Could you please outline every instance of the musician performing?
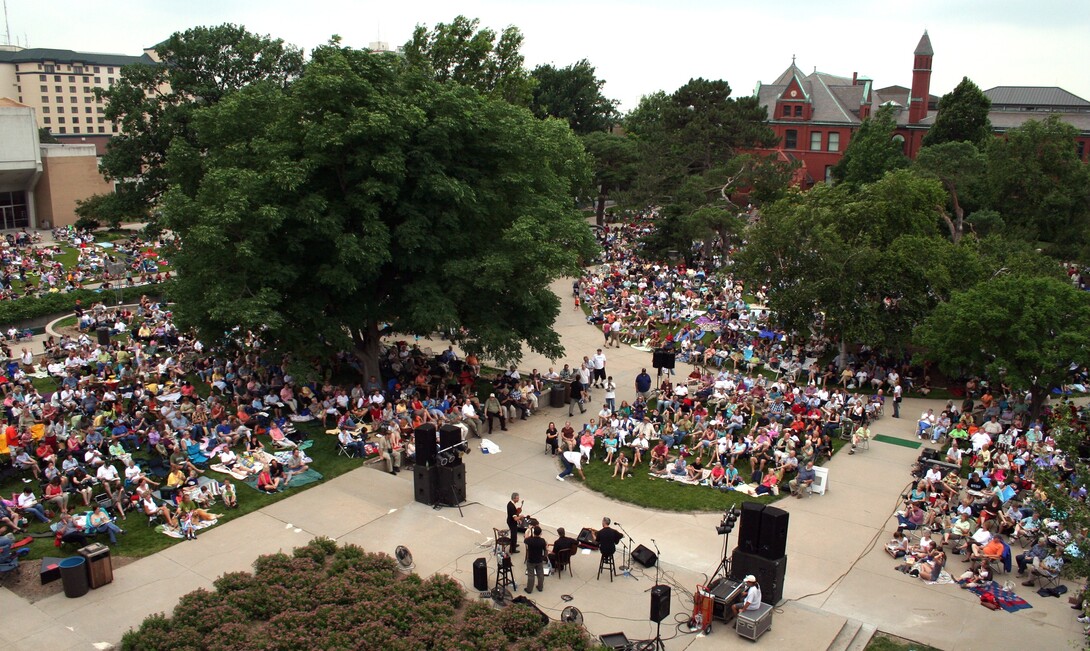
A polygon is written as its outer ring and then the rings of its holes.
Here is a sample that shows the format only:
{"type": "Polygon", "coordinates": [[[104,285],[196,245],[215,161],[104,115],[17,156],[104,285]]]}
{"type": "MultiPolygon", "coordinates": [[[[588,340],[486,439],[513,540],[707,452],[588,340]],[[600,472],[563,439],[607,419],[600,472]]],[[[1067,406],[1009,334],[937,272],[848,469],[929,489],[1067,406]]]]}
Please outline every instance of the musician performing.
{"type": "Polygon", "coordinates": [[[516,492],[511,494],[511,499],[507,505],[507,522],[510,532],[511,543],[510,554],[519,553],[518,544],[518,535],[520,527],[520,522],[522,518],[522,505],[519,504],[520,500],[520,494],[516,492]]]}

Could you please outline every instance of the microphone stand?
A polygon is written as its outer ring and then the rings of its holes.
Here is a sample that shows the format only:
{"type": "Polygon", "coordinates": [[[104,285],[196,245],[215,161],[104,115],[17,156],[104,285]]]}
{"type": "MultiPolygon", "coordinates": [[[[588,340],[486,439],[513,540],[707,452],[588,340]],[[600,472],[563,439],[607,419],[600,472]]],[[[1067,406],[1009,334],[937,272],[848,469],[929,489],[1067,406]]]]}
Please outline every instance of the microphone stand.
{"type": "Polygon", "coordinates": [[[632,537],[624,529],[621,525],[615,523],[624,535],[624,539],[622,539],[622,545],[625,550],[624,559],[624,563],[621,567],[622,572],[622,576],[628,577],[638,581],[639,579],[631,573],[632,565],[632,537]]]}

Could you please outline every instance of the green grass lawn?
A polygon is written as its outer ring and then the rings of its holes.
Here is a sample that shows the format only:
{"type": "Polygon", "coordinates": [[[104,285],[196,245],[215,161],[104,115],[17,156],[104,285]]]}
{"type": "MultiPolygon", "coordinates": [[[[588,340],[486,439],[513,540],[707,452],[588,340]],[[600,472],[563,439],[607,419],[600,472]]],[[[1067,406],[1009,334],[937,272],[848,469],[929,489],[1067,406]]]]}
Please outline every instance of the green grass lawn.
{"type": "Polygon", "coordinates": [[[901,638],[894,638],[878,632],[865,647],[865,651],[940,651],[928,645],[909,641],[901,638]]]}
{"type": "MultiPolygon", "coordinates": [[[[239,505],[237,509],[226,510],[220,502],[210,510],[223,516],[218,523],[224,523],[247,514],[361,466],[363,460],[336,454],[336,437],[325,434],[319,423],[297,423],[298,428],[315,442],[305,453],[314,460],[310,466],[324,476],[322,481],[272,495],[257,491],[234,479],[239,505]]],[[[147,524],[147,518],[140,513],[128,512],[126,520],[118,520],[117,524],[128,532],[111,548],[114,555],[130,557],[144,557],[182,541],[157,532],[147,524]]],[[[66,545],[61,549],[55,548],[51,534],[31,542],[28,560],[40,559],[45,556],[68,556],[75,551],[74,546],[66,545]]],[[[24,483],[18,478],[0,486],[0,494],[7,496],[22,490],[24,483]]],[[[30,519],[29,528],[31,533],[43,534],[48,532],[48,525],[30,519]]],[[[78,496],[74,496],[70,504],[70,512],[80,513],[85,511],[78,496]]],[[[221,481],[228,476],[208,470],[205,475],[221,481]]],[[[138,464],[148,455],[144,452],[133,455],[138,464]]],[[[34,482],[35,494],[41,495],[40,487],[34,482]]],[[[104,543],[109,539],[104,535],[97,540],[104,543]]]]}
{"type": "MultiPolygon", "coordinates": [[[[619,477],[612,477],[614,467],[601,461],[603,454],[600,448],[595,450],[596,460],[583,466],[587,487],[613,499],[655,509],[680,512],[721,511],[743,501],[775,502],[789,492],[785,482],[781,487],[780,496],[764,496],[757,498],[742,493],[731,491],[725,492],[705,486],[687,485],[663,479],[653,479],[648,476],[648,465],[646,461],[632,469],[632,475],[622,481],[619,477]]],[[[742,462],[738,472],[744,476],[749,472],[748,462],[742,462]]],[[[846,442],[834,439],[834,455],[846,442]]],[[[566,481],[579,481],[577,474],[568,477],[566,481]]],[[[625,454],[631,459],[631,449],[625,448],[625,454]]]]}

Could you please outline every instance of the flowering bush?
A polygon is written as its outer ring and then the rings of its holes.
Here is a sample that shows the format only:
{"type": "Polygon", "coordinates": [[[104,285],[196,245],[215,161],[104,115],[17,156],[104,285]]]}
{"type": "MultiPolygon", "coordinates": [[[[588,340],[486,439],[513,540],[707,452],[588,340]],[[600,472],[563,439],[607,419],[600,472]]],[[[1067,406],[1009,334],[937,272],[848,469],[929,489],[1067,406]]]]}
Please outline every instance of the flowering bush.
{"type": "Polygon", "coordinates": [[[441,574],[426,579],[398,572],[395,560],[384,554],[371,554],[354,545],[338,547],[330,539],[317,539],[288,555],[281,553],[259,557],[254,563],[254,573],[226,573],[214,581],[215,592],[201,589],[181,597],[170,618],[161,613],[147,617],[138,629],[127,631],[121,642],[121,649],[148,651],[259,651],[348,648],[392,650],[441,649],[543,651],[547,649],[585,650],[594,646],[584,630],[573,625],[543,624],[537,611],[519,605],[496,611],[489,603],[467,602],[459,582],[441,574]]]}

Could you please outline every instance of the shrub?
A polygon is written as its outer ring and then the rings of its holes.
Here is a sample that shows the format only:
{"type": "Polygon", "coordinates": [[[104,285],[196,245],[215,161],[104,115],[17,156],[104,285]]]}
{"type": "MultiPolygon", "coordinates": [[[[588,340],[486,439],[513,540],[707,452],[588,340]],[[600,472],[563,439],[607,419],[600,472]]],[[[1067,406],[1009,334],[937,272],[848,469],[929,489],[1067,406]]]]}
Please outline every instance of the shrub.
{"type": "Polygon", "coordinates": [[[579,628],[550,625],[543,630],[538,612],[522,606],[496,611],[488,604],[475,602],[463,605],[465,598],[458,583],[448,576],[421,577],[400,575],[392,558],[384,554],[370,554],[355,546],[336,547],[329,539],[317,539],[289,555],[282,553],[261,556],[253,563],[255,574],[227,573],[214,581],[215,591],[197,590],[180,599],[170,618],[162,614],[149,616],[138,629],[125,633],[120,647],[140,651],[204,649],[219,651],[248,651],[363,648],[395,651],[425,648],[499,650],[591,649],[591,642],[579,628]]]}
{"type": "MultiPolygon", "coordinates": [[[[0,325],[6,326],[26,320],[61,314],[74,311],[77,299],[82,300],[84,306],[102,300],[113,301],[113,293],[93,290],[79,290],[67,293],[46,294],[38,298],[20,298],[12,300],[0,301],[0,325]]],[[[174,281],[165,281],[156,285],[147,285],[122,288],[122,300],[127,303],[135,301],[145,294],[162,298],[167,297],[173,291],[174,281]]]]}

